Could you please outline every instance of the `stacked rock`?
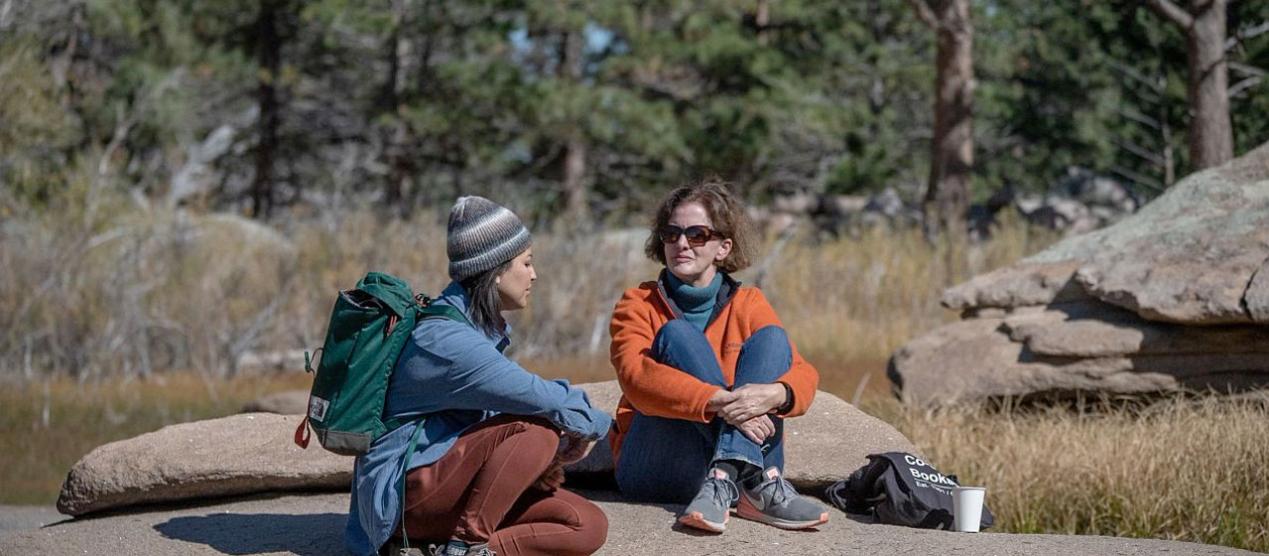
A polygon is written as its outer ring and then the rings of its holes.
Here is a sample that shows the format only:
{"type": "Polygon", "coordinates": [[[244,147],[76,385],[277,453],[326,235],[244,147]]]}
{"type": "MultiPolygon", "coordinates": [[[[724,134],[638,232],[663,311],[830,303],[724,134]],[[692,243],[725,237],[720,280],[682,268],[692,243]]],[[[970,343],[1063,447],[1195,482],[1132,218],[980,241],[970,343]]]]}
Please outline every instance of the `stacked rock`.
{"type": "Polygon", "coordinates": [[[1269,143],[1229,163],[1188,176],[1136,213],[1109,227],[1067,239],[1012,266],[981,275],[944,292],[943,305],[961,312],[963,318],[911,341],[892,356],[887,374],[904,401],[916,405],[938,405],[1040,395],[1065,397],[1081,393],[1134,394],[1187,390],[1241,391],[1269,386],[1269,143]]]}

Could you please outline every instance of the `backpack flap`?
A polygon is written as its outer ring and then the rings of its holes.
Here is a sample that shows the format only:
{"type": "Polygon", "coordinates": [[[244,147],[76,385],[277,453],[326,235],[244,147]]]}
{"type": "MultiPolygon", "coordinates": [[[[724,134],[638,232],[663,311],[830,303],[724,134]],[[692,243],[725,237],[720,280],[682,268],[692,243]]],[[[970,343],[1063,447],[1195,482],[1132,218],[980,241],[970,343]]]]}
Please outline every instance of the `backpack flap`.
{"type": "Polygon", "coordinates": [[[407,313],[412,313],[417,306],[415,298],[409,285],[401,279],[386,273],[376,272],[370,272],[357,283],[355,288],[375,298],[399,318],[404,318],[407,313]]]}

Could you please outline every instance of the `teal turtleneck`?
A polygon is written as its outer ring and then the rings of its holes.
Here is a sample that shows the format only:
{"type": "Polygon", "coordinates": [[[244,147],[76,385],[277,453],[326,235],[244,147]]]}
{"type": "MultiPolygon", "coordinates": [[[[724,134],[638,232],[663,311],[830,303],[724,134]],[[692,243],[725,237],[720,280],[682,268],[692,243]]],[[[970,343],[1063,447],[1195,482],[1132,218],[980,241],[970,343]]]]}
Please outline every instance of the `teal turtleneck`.
{"type": "Polygon", "coordinates": [[[715,307],[717,295],[722,282],[722,272],[716,272],[714,277],[708,285],[700,287],[695,287],[687,284],[667,271],[666,285],[668,294],[683,313],[684,318],[695,327],[703,332],[715,307]]]}

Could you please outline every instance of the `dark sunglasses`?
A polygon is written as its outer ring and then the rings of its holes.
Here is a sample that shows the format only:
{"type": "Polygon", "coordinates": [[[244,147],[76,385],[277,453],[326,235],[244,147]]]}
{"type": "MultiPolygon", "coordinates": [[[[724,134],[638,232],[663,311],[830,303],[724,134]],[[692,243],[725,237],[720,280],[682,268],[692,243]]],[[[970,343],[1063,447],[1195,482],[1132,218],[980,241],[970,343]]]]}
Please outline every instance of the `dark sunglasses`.
{"type": "Polygon", "coordinates": [[[714,230],[706,226],[700,225],[695,225],[684,228],[672,225],[664,225],[658,231],[658,235],[662,242],[668,244],[677,243],[681,235],[686,237],[687,241],[690,246],[697,247],[703,245],[712,239],[719,238],[723,238],[723,236],[714,230]]]}

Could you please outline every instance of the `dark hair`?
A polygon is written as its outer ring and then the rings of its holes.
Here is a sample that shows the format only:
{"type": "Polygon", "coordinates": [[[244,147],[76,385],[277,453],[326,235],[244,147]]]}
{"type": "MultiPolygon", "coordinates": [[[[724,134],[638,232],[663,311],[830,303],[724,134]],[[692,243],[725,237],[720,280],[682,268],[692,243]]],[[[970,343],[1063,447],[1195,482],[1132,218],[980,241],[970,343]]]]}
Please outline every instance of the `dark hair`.
{"type": "Polygon", "coordinates": [[[467,293],[470,303],[470,312],[473,325],[479,330],[488,336],[492,336],[503,333],[505,322],[501,314],[501,300],[497,288],[497,277],[506,272],[514,261],[514,257],[492,269],[465,279],[460,283],[467,293]]]}
{"type": "Polygon", "coordinates": [[[751,263],[754,248],[752,226],[743,203],[731,190],[735,187],[730,183],[717,178],[708,178],[701,181],[676,188],[661,201],[651,223],[651,233],[645,244],[645,253],[649,259],[666,267],[664,245],[656,232],[668,223],[674,210],[684,204],[694,202],[701,204],[708,215],[714,230],[723,237],[732,241],[732,250],[723,261],[716,263],[720,270],[730,273],[747,268],[751,263]]]}

